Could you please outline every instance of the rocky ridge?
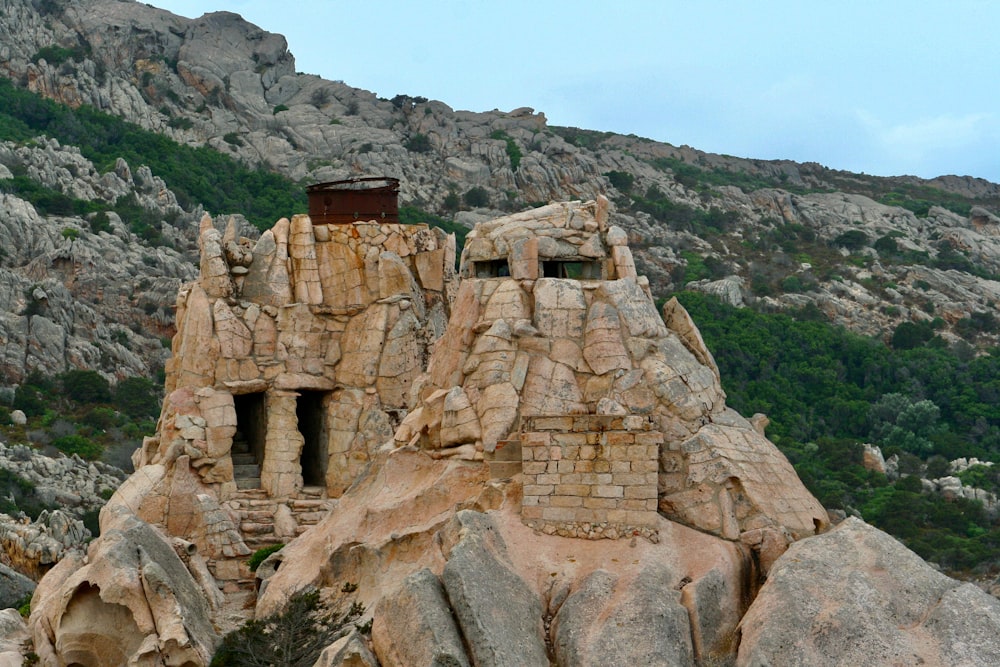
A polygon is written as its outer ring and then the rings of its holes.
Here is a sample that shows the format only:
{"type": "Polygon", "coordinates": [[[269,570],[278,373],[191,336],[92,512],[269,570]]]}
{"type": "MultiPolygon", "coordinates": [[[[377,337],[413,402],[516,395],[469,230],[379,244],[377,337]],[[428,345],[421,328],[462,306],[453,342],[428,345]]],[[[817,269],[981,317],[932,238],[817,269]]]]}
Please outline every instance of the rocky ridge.
{"type": "MultiPolygon", "coordinates": [[[[0,272],[3,288],[0,292],[0,329],[4,343],[0,348],[0,370],[6,384],[18,383],[34,370],[50,375],[81,368],[97,370],[113,381],[131,375],[146,376],[169,356],[159,337],[173,334],[173,315],[168,306],[180,283],[194,274],[192,261],[181,252],[190,245],[182,228],[164,227],[179,249],[142,246],[113,211],[108,214],[110,231],[94,232],[86,219],[72,216],[41,217],[31,204],[13,194],[0,194],[0,241],[5,249],[0,272]]],[[[10,177],[13,169],[24,173],[37,182],[83,200],[110,203],[133,193],[142,207],[187,219],[162,180],[152,175],[147,167],[138,167],[135,173],[121,159],[113,171],[102,174],[73,147],[63,147],[53,140],[42,140],[29,147],[0,142],[0,177],[10,177]]]]}
{"type": "MultiPolygon", "coordinates": [[[[470,189],[483,189],[485,209],[459,212],[456,218],[469,224],[535,203],[605,194],[622,204],[612,220],[629,233],[640,270],[650,277],[653,291],[661,295],[689,283],[693,254],[716,265],[713,276],[690,286],[718,293],[738,306],[756,302],[771,308],[819,307],[831,320],[870,335],[887,335],[901,322],[943,318],[947,338],[958,341],[950,326],[975,314],[997,314],[999,283],[986,277],[1000,271],[998,186],[976,178],[947,176],[927,181],[910,177],[876,179],[788,161],[761,161],[717,155],[637,138],[549,126],[544,115],[527,108],[483,113],[453,110],[444,103],[407,95],[390,98],[297,71],[285,40],[224,11],[189,20],[141,3],[97,0],[35,4],[26,0],[5,0],[0,72],[30,89],[70,105],[89,104],[193,145],[207,145],[308,182],[375,174],[401,178],[403,201],[433,211],[449,211],[470,189]],[[865,230],[864,266],[833,257],[819,265],[771,241],[759,255],[747,254],[743,245],[790,228],[804,229],[813,243],[829,244],[846,232],[865,230]],[[919,216],[901,206],[881,204],[868,196],[873,189],[928,188],[975,200],[965,215],[934,205],[919,216]],[[727,229],[699,229],[654,218],[633,200],[651,193],[702,215],[716,209],[732,217],[727,229]],[[955,250],[981,269],[980,273],[928,267],[944,248],[955,250]],[[693,181],[686,168],[706,173],[727,172],[753,183],[739,186],[693,181]],[[795,280],[800,287],[763,292],[752,284],[761,272],[795,280]],[[917,259],[891,258],[871,245],[885,236],[917,259]],[[69,54],[45,59],[45,47],[68,49],[69,54]],[[608,176],[625,173],[626,183],[608,176]]],[[[985,331],[981,343],[993,342],[993,333],[985,331]]]]}

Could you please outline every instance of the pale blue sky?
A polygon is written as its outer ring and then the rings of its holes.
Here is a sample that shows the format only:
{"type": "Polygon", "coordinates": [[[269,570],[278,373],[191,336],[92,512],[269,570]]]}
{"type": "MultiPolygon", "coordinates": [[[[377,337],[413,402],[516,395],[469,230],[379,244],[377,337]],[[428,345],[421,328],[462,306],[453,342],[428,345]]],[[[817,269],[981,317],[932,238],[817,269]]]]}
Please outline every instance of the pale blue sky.
{"type": "Polygon", "coordinates": [[[529,106],[545,113],[551,124],[628,133],[708,151],[746,157],[818,162],[830,167],[881,175],[974,175],[1000,183],[1000,46],[1000,3],[983,0],[921,1],[771,1],[653,0],[649,1],[437,0],[430,2],[352,0],[152,0],[151,4],[191,18],[216,10],[234,11],[263,29],[285,35],[300,71],[338,80],[388,98],[400,93],[440,100],[454,108],[478,111],[529,106]]]}

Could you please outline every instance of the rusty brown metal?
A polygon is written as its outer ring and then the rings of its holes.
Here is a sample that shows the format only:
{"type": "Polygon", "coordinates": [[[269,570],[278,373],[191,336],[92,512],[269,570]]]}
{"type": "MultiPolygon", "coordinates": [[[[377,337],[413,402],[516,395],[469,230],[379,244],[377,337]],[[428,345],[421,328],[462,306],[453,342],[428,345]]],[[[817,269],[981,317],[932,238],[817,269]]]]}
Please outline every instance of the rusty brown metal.
{"type": "Polygon", "coordinates": [[[360,177],[311,185],[307,187],[308,211],[313,224],[347,224],[355,222],[372,220],[399,223],[398,202],[399,179],[384,177],[360,177]]]}

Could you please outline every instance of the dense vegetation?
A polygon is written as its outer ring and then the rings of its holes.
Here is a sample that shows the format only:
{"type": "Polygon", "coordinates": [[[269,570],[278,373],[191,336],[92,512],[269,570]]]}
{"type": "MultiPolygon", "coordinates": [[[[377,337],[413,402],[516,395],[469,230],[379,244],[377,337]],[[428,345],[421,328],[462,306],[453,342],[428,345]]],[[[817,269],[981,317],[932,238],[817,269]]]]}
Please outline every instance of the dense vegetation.
{"type": "MultiPolygon", "coordinates": [[[[961,347],[952,350],[933,334],[920,343],[909,339],[895,347],[816,320],[816,313],[766,314],[730,307],[710,296],[684,292],[678,296],[696,322],[719,367],[730,406],[745,415],[763,412],[772,420],[767,434],[791,460],[804,483],[827,507],[859,512],[865,519],[899,537],[922,556],[955,570],[1000,564],[1000,525],[988,519],[980,503],[959,499],[950,502],[935,494],[922,494],[918,474],[925,471],[932,476],[947,474],[947,460],[969,456],[1000,462],[1000,351],[977,357],[961,347]],[[886,457],[899,455],[901,473],[912,474],[891,484],[883,474],[867,471],[862,464],[862,441],[880,445],[886,457]]],[[[967,483],[996,491],[1000,476],[988,468],[966,473],[967,483]]]]}
{"type": "Polygon", "coordinates": [[[260,228],[270,227],[276,219],[307,209],[304,189],[284,176],[261,169],[248,167],[211,148],[181,145],[171,139],[85,105],[75,109],[53,102],[33,93],[18,89],[7,79],[0,78],[0,140],[29,141],[40,135],[54,138],[64,145],[74,145],[103,172],[111,170],[119,156],[135,167],[144,163],[168,184],[183,208],[190,209],[199,204],[215,213],[240,212],[260,228]]]}
{"type": "Polygon", "coordinates": [[[161,387],[145,377],[131,377],[120,381],[113,387],[95,370],[72,370],[55,377],[34,373],[16,388],[9,407],[0,407],[0,424],[10,424],[10,409],[20,409],[29,418],[26,426],[8,426],[4,428],[5,440],[28,441],[89,460],[102,459],[125,470],[131,467],[129,456],[144,436],[155,431],[155,417],[160,413],[161,387]]]}

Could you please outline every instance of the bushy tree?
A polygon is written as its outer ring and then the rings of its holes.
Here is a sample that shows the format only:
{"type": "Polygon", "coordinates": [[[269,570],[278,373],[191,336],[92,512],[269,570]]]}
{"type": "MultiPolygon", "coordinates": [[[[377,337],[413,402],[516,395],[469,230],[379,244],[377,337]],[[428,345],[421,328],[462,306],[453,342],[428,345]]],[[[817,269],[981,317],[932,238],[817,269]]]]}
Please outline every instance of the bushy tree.
{"type": "Polygon", "coordinates": [[[111,400],[111,390],[108,381],[96,371],[90,370],[71,370],[60,376],[60,380],[64,393],[70,398],[78,403],[90,404],[107,402],[111,400]]]}
{"type": "Polygon", "coordinates": [[[149,379],[141,377],[129,377],[119,382],[115,388],[113,398],[114,404],[122,411],[133,418],[154,417],[160,412],[160,400],[157,387],[149,379]]]}
{"type": "Polygon", "coordinates": [[[481,187],[477,186],[469,189],[464,195],[464,199],[466,204],[471,207],[476,208],[488,206],[490,202],[489,194],[488,191],[481,187]]]}
{"type": "MultiPolygon", "coordinates": [[[[268,617],[249,621],[239,629],[226,635],[211,662],[209,667],[312,667],[323,649],[350,630],[349,625],[360,617],[364,609],[358,602],[349,603],[342,597],[338,602],[347,608],[331,610],[321,602],[319,591],[313,590],[294,593],[283,610],[268,617]]],[[[356,587],[346,584],[341,594],[352,593],[356,587]]]]}
{"type": "Polygon", "coordinates": [[[882,446],[895,447],[914,454],[926,456],[934,450],[933,436],[942,430],[940,423],[940,409],[930,400],[913,401],[900,393],[890,393],[881,397],[871,408],[870,417],[872,425],[871,438],[882,446]]]}

